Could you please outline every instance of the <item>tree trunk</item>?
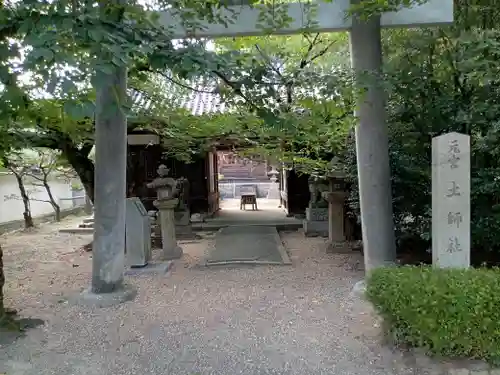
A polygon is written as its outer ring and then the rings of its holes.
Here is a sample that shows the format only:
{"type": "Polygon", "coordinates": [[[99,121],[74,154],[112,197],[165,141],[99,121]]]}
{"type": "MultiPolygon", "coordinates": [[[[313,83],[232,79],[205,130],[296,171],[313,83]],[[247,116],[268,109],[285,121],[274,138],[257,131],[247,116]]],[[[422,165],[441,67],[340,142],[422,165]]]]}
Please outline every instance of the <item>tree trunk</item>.
{"type": "Polygon", "coordinates": [[[77,174],[85,190],[86,194],[93,204],[94,201],[94,164],[91,159],[88,158],[88,154],[76,148],[72,147],[69,147],[63,150],[63,156],[65,156],[77,174]]]}
{"type": "Polygon", "coordinates": [[[17,173],[14,173],[16,179],[18,184],[18,189],[19,187],[21,197],[24,205],[24,210],[23,215],[26,229],[34,227],[34,224],[30,209],[30,202],[29,197],[25,188],[23,180],[21,175],[17,173]]]}
{"type": "Polygon", "coordinates": [[[43,183],[45,189],[49,197],[50,202],[54,210],[55,214],[55,218],[58,223],[61,219],[61,213],[60,207],[57,203],[52,193],[51,189],[49,185],[46,177],[45,176],[43,183]]]}
{"type": "Polygon", "coordinates": [[[49,129],[48,132],[49,137],[44,137],[34,136],[30,132],[24,135],[29,142],[33,147],[44,147],[56,150],[60,150],[62,154],[73,168],[80,179],[88,196],[93,203],[94,199],[94,165],[91,159],[88,157],[93,146],[93,144],[87,144],[80,148],[73,142],[69,136],[61,131],[53,129],[49,129]]]}
{"type": "Polygon", "coordinates": [[[5,284],[5,279],[3,267],[3,252],[1,246],[0,247],[0,322],[6,314],[5,310],[3,289],[5,284]]]}
{"type": "MultiPolygon", "coordinates": [[[[93,204],[94,200],[94,182],[93,171],[92,174],[92,178],[88,179],[91,181],[82,182],[86,194],[92,204],[93,204]]],[[[82,178],[79,173],[80,180],[81,179],[82,181],[82,178]]]]}
{"type": "Polygon", "coordinates": [[[55,218],[57,222],[60,222],[61,220],[61,211],[59,205],[55,204],[57,205],[53,205],[53,206],[55,213],[55,218]]]}
{"type": "Polygon", "coordinates": [[[23,216],[25,224],[25,229],[32,228],[34,227],[34,222],[30,211],[25,211],[24,213],[23,211],[23,216]]]}

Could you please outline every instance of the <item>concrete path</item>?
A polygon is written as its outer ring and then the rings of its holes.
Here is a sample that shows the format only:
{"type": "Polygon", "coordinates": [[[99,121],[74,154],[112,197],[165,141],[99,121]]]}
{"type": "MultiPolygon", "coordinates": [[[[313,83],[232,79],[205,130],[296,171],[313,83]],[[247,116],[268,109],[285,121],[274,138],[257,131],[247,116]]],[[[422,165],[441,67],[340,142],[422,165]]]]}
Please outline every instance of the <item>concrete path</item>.
{"type": "Polygon", "coordinates": [[[269,226],[231,226],[220,229],[217,233],[215,240],[215,247],[211,249],[206,265],[237,264],[247,263],[250,264],[289,264],[290,262],[282,243],[279,235],[275,227],[269,226]]]}
{"type": "Polygon", "coordinates": [[[237,225],[252,226],[261,225],[274,226],[291,230],[297,229],[302,227],[302,221],[292,217],[287,217],[283,209],[279,207],[280,201],[275,199],[257,198],[258,211],[252,211],[247,204],[247,210],[240,210],[240,199],[232,199],[222,200],[220,203],[221,210],[212,218],[207,219],[206,223],[197,223],[193,225],[194,228],[202,230],[211,229],[217,229],[229,226],[237,225]]]}

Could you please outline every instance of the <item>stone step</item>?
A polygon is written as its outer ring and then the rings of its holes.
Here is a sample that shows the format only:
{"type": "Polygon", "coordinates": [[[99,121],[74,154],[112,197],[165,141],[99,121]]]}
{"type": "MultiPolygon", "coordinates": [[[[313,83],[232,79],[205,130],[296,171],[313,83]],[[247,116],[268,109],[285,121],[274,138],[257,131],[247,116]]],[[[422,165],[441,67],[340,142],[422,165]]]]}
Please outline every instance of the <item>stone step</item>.
{"type": "Polygon", "coordinates": [[[94,228],[66,228],[58,230],[60,233],[79,234],[93,234],[94,232],[94,228]]]}
{"type": "Polygon", "coordinates": [[[82,228],[92,228],[94,227],[94,223],[92,222],[90,223],[85,223],[79,224],[79,226],[77,227],[82,228]]]}
{"type": "MultiPolygon", "coordinates": [[[[59,233],[80,234],[93,234],[94,232],[94,228],[92,227],[78,227],[76,228],[64,228],[59,230],[59,233]]],[[[161,236],[156,236],[153,232],[151,235],[152,239],[153,237],[157,237],[161,238],[161,236]]]]}

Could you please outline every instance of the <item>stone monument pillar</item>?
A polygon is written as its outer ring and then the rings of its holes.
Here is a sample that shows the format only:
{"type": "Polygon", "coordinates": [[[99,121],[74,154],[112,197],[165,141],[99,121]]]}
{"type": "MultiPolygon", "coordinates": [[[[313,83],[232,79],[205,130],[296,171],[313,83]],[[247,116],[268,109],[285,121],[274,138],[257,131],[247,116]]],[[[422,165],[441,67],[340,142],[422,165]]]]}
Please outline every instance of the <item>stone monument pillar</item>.
{"type": "Polygon", "coordinates": [[[433,138],[432,145],[432,254],[434,266],[444,268],[468,268],[470,264],[470,219],[471,215],[470,200],[470,139],[469,135],[452,132],[433,138]]]}
{"type": "Polygon", "coordinates": [[[345,200],[348,194],[345,190],[344,180],[342,175],[331,175],[329,185],[330,188],[328,192],[323,192],[322,195],[324,199],[328,202],[328,230],[329,244],[327,250],[327,252],[331,253],[346,249],[345,226],[344,227],[345,219],[344,206],[345,200]]]}
{"type": "Polygon", "coordinates": [[[168,176],[169,169],[163,164],[158,167],[157,173],[160,176],[146,186],[157,190],[157,199],[153,203],[159,210],[159,218],[162,240],[163,260],[171,260],[180,258],[183,254],[182,250],[177,244],[175,229],[175,215],[174,211],[180,201],[175,197],[177,193],[177,184],[176,180],[168,176]]]}

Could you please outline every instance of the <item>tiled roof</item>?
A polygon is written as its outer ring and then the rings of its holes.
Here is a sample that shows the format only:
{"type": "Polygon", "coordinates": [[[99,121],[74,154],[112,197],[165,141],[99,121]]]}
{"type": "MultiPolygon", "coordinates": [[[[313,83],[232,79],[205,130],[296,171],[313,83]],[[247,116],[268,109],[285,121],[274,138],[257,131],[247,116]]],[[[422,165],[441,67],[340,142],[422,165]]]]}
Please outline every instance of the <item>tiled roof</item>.
{"type": "MultiPolygon", "coordinates": [[[[162,92],[159,96],[165,103],[159,103],[187,110],[194,115],[201,115],[225,112],[229,110],[230,104],[225,103],[218,91],[218,82],[214,79],[201,78],[197,80],[186,81],[180,82],[181,86],[174,81],[160,76],[159,78],[163,81],[158,85],[162,92]]],[[[329,99],[340,94],[330,88],[331,83],[327,80],[323,82],[319,82],[314,79],[308,79],[306,75],[301,86],[294,86],[294,97],[296,100],[302,98],[329,99]]],[[[131,89],[130,93],[133,105],[137,110],[148,111],[158,102],[153,99],[144,96],[142,92],[131,89]]],[[[273,87],[281,98],[283,103],[287,101],[287,95],[286,88],[284,85],[280,87],[277,86],[273,87]]],[[[269,96],[266,103],[268,107],[278,109],[279,104],[274,96],[269,96]]],[[[300,114],[304,114],[308,111],[299,107],[293,106],[293,110],[300,114]]],[[[335,76],[336,71],[332,71],[330,75],[335,76]]],[[[311,78],[316,76],[312,74],[311,78]]]]}
{"type": "MultiPolygon", "coordinates": [[[[200,79],[200,80],[188,82],[182,82],[182,84],[188,87],[182,87],[172,82],[167,82],[161,85],[164,87],[161,97],[167,104],[171,106],[185,109],[195,115],[200,115],[224,112],[227,108],[221,97],[217,92],[217,87],[216,83],[200,79]]],[[[131,89],[130,94],[132,98],[133,108],[144,111],[150,110],[157,104],[165,104],[155,102],[155,100],[147,97],[141,92],[136,90],[131,89]]]]}

